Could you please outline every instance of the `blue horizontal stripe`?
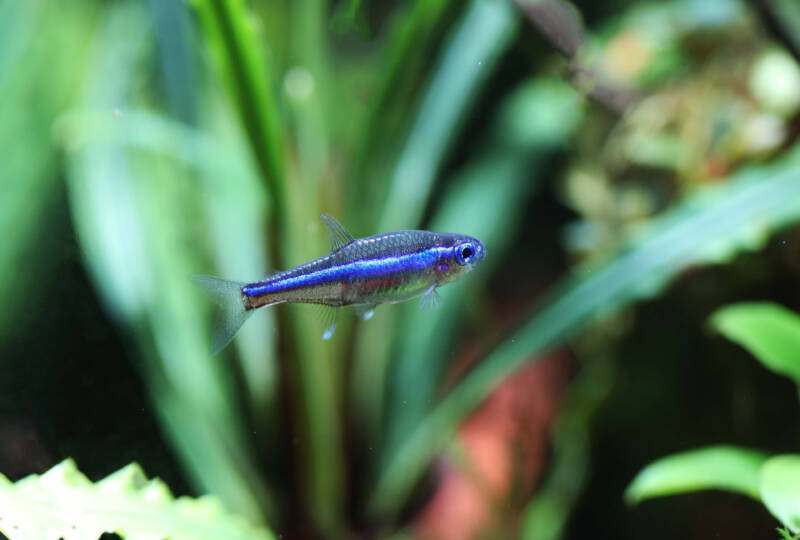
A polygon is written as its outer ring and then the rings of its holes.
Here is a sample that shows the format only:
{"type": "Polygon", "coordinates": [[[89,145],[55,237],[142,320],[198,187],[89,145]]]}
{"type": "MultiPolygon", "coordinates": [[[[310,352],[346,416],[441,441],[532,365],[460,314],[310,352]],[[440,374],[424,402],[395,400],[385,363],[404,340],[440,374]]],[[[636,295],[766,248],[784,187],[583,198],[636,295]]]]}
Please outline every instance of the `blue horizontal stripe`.
{"type": "Polygon", "coordinates": [[[343,281],[351,281],[361,278],[369,278],[424,270],[436,264],[439,258],[447,255],[452,248],[444,247],[435,247],[408,254],[356,260],[300,275],[280,279],[252,287],[244,287],[241,292],[252,297],[270,293],[343,281]]]}

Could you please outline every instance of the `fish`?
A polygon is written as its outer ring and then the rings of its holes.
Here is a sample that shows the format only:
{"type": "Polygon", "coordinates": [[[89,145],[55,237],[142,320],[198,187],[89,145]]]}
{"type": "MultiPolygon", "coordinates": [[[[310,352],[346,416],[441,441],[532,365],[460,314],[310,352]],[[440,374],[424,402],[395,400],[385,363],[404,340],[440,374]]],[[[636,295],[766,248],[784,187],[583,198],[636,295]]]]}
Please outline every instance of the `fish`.
{"type": "Polygon", "coordinates": [[[322,306],[325,329],[321,339],[330,339],[334,334],[339,308],[352,306],[363,320],[370,320],[377,305],[403,302],[419,296],[421,310],[435,309],[441,303],[437,288],[462,277],[479,265],[486,255],[485,246],[477,239],[468,235],[417,230],[396,231],[357,239],[332,216],[323,213],[320,217],[331,233],[331,251],[326,255],[296,267],[251,283],[234,281],[207,275],[193,275],[190,279],[215,298],[219,309],[210,352],[214,355],[226,346],[253,312],[259,308],[287,303],[316,304],[322,306]]]}

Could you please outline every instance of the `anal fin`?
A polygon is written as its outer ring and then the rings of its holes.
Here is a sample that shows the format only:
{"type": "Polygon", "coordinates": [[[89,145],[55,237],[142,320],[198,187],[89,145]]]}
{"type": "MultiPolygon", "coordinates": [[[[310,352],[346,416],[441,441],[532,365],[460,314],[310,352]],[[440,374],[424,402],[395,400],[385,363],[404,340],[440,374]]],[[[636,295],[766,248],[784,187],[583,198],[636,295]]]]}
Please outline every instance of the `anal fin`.
{"type": "Polygon", "coordinates": [[[358,317],[365,321],[371,319],[374,314],[374,311],[376,307],[376,304],[360,304],[355,306],[355,310],[358,317]]]}
{"type": "Polygon", "coordinates": [[[428,289],[422,296],[420,300],[420,307],[422,311],[429,311],[438,308],[440,304],[440,297],[437,291],[436,292],[437,283],[433,283],[428,289]]]}
{"type": "Polygon", "coordinates": [[[323,341],[331,338],[335,332],[339,309],[338,308],[322,304],[316,305],[316,312],[318,317],[321,322],[324,329],[322,336],[323,341]]]}

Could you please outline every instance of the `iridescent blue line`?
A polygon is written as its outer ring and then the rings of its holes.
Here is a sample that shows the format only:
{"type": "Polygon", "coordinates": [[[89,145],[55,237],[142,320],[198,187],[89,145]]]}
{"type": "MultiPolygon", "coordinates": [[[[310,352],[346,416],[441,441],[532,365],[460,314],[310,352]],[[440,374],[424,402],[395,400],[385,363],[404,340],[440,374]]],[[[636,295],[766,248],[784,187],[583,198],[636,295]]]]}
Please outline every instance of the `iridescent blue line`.
{"type": "Polygon", "coordinates": [[[297,276],[279,278],[274,281],[253,286],[244,287],[242,291],[246,296],[254,297],[269,293],[346,280],[351,277],[368,278],[411,271],[423,270],[432,266],[442,257],[448,255],[452,248],[446,247],[436,247],[398,256],[389,256],[372,259],[359,259],[340,265],[333,266],[297,276]]]}

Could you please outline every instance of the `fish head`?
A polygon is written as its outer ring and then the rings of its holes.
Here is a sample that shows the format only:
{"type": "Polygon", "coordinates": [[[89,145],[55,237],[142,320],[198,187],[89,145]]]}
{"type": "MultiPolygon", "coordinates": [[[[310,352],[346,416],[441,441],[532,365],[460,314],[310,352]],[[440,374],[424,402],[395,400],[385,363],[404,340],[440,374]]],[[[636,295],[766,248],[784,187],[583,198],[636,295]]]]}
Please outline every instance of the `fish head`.
{"type": "Polygon", "coordinates": [[[477,239],[471,236],[456,234],[442,235],[442,245],[447,248],[444,257],[438,262],[437,271],[440,277],[439,282],[442,283],[452,281],[461,277],[473,269],[483,261],[486,251],[484,245],[477,239]]]}

